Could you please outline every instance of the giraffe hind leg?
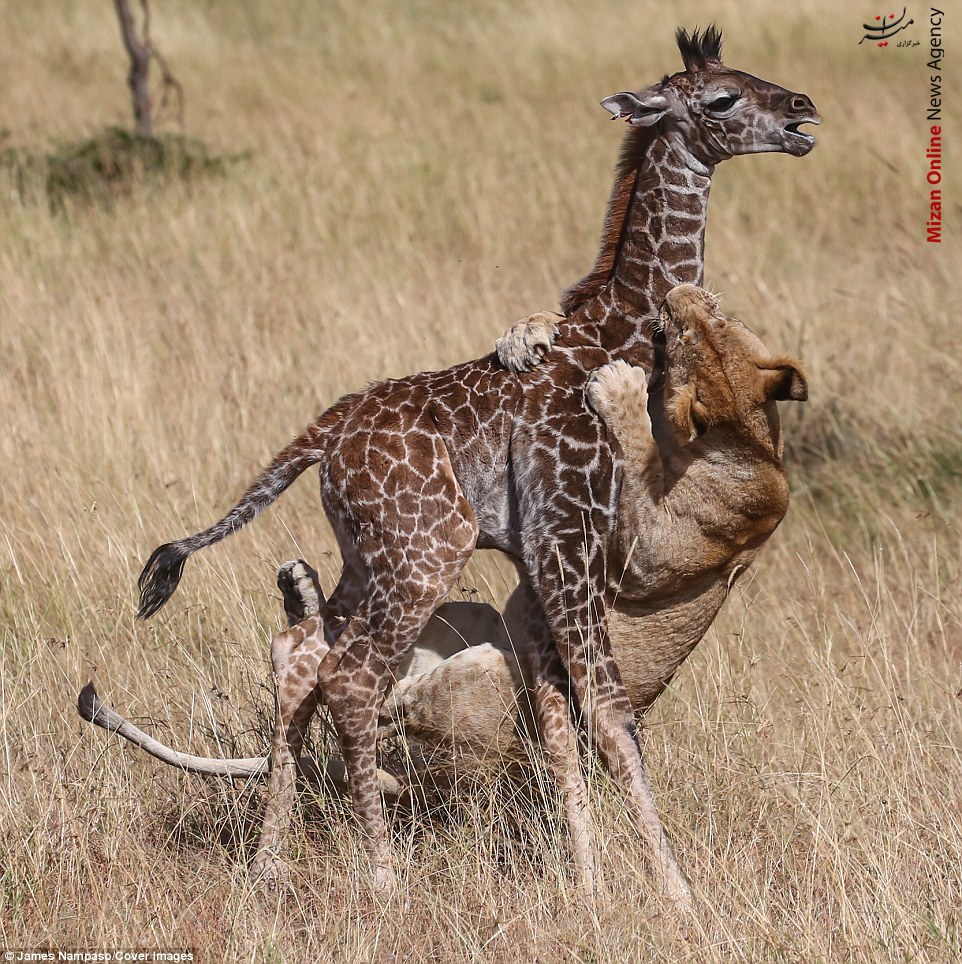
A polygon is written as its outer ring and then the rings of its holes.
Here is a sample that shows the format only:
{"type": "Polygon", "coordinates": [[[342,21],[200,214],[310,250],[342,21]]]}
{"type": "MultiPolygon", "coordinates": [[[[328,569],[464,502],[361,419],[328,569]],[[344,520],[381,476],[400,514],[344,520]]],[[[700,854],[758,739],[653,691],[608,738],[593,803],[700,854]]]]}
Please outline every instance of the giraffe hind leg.
{"type": "Polygon", "coordinates": [[[258,848],[251,869],[252,877],[261,885],[272,890],[284,885],[290,876],[282,855],[290,823],[295,798],[298,761],[310,723],[318,704],[317,669],[328,651],[319,617],[313,616],[276,635],[271,643],[271,658],[275,681],[275,721],[271,745],[271,767],[267,798],[258,848]]]}
{"type": "Polygon", "coordinates": [[[427,573],[410,567],[411,554],[403,548],[372,579],[371,590],[318,670],[321,693],[334,721],[348,775],[353,805],[372,858],[375,887],[382,892],[391,891],[394,881],[386,825],[376,773],[376,737],[381,708],[397,668],[460,573],[473,548],[475,536],[471,533],[454,552],[449,544],[444,562],[431,558],[427,573]]]}
{"type": "Polygon", "coordinates": [[[277,585],[283,596],[284,609],[288,619],[288,625],[292,626],[311,616],[318,615],[325,600],[320,588],[317,572],[303,560],[292,560],[285,563],[279,568],[277,576],[277,585]]]}
{"type": "Polygon", "coordinates": [[[377,890],[390,891],[394,882],[385,820],[377,778],[375,749],[378,721],[385,695],[403,658],[413,646],[438,605],[443,601],[475,548],[478,524],[449,467],[441,464],[432,472],[433,494],[429,516],[402,514],[396,502],[385,501],[379,508],[380,517],[370,531],[397,534],[391,539],[371,538],[355,547],[366,571],[370,574],[362,601],[318,669],[317,680],[337,732],[349,780],[353,805],[373,861],[374,879],[377,890]],[[430,530],[443,533],[443,538],[419,535],[430,530]]]}

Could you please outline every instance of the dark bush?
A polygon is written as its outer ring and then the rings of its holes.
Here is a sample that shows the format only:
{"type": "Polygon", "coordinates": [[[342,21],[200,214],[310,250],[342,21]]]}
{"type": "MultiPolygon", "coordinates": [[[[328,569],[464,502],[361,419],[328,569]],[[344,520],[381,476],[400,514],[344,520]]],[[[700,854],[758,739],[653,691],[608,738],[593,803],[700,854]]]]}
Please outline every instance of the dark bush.
{"type": "Polygon", "coordinates": [[[166,134],[149,137],[114,127],[79,143],[65,145],[47,154],[35,154],[19,148],[8,148],[0,152],[0,167],[8,172],[14,188],[23,200],[37,199],[42,194],[54,209],[60,208],[68,198],[91,203],[109,203],[148,183],[191,183],[203,178],[224,174],[229,164],[247,155],[215,155],[199,140],[178,134],[166,134]]]}

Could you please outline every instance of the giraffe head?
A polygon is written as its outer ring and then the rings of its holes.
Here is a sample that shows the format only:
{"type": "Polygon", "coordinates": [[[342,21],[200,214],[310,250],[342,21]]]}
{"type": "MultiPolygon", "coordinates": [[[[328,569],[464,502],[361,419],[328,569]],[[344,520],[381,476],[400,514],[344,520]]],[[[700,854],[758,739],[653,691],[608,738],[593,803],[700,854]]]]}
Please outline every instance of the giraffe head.
{"type": "Polygon", "coordinates": [[[765,152],[783,152],[799,157],[809,154],[816,138],[799,130],[801,124],[820,124],[821,118],[810,98],[724,65],[721,60],[722,33],[711,25],[702,34],[696,29],[691,35],[679,27],[675,37],[685,65],[685,70],[664,78],[657,84],[636,92],[622,92],[606,98],[601,103],[616,119],[623,118],[634,127],[652,127],[659,124],[662,132],[696,161],[696,166],[710,167],[735,155],[765,152]]]}

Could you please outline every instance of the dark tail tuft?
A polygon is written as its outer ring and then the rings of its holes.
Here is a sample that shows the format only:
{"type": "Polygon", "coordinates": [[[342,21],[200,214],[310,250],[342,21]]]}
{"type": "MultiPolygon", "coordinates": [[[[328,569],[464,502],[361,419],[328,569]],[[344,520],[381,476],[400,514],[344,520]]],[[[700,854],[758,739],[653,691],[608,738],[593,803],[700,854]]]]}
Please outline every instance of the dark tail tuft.
{"type": "Polygon", "coordinates": [[[92,681],[89,681],[79,694],[78,699],[77,707],[79,715],[85,720],[92,723],[97,713],[100,702],[96,690],[92,681]]]}
{"type": "Polygon", "coordinates": [[[138,580],[138,585],[141,594],[138,618],[146,620],[151,617],[161,609],[175,591],[180,581],[185,563],[190,552],[176,543],[168,543],[155,549],[148,560],[138,580]]]}

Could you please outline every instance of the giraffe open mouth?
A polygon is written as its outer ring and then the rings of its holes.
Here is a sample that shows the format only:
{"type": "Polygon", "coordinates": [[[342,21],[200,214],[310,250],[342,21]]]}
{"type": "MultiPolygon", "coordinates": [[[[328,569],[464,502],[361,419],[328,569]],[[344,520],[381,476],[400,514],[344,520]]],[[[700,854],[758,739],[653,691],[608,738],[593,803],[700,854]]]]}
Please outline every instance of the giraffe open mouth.
{"type": "Polygon", "coordinates": [[[786,149],[791,153],[797,156],[801,156],[808,153],[816,144],[816,138],[811,134],[799,130],[800,125],[807,124],[817,125],[821,123],[820,117],[807,117],[787,124],[783,127],[784,142],[786,149]]]}

